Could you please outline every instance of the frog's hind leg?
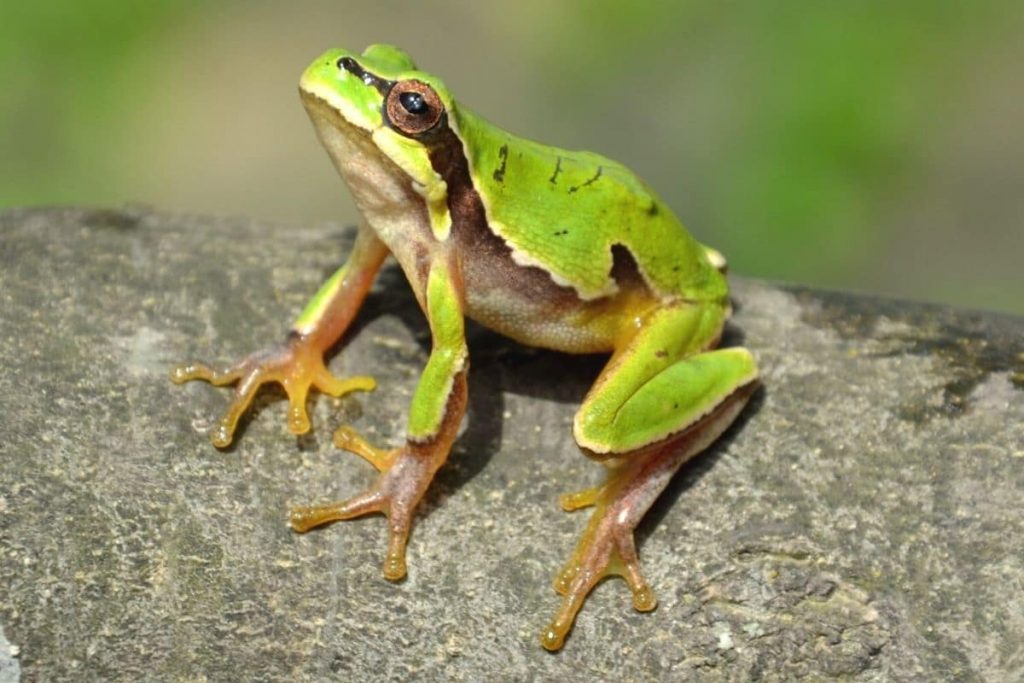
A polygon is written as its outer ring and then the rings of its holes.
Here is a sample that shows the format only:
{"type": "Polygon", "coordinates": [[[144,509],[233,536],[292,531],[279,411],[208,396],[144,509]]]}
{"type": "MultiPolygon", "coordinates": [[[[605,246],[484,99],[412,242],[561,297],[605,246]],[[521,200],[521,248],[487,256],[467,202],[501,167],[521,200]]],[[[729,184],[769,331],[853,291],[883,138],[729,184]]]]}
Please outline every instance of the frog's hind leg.
{"type": "Polygon", "coordinates": [[[609,473],[604,485],[562,497],[562,505],[567,511],[590,506],[596,508],[573,554],[555,580],[555,590],[564,597],[559,610],[540,638],[547,650],[559,649],[587,595],[599,581],[608,576],[623,576],[632,591],[634,608],[646,612],[657,606],[654,594],[641,572],[633,537],[633,530],[681,465],[715,441],[735,419],[757,386],[757,369],[749,352],[740,347],[700,353],[717,339],[721,325],[722,310],[703,311],[698,308],[658,310],[611,360],[577,414],[573,433],[586,454],[603,459],[609,473]]]}

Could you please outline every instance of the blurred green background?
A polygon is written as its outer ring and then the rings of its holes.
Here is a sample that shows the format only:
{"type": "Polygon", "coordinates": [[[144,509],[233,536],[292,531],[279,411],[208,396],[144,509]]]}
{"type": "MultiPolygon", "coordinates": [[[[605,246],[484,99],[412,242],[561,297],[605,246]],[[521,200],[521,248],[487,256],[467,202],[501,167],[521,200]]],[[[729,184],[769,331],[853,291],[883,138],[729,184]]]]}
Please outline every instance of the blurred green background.
{"type": "Polygon", "coordinates": [[[1024,313],[1024,4],[1020,0],[944,1],[695,0],[687,2],[525,0],[502,4],[464,0],[430,2],[101,0],[12,2],[0,11],[0,206],[143,203],[170,210],[239,214],[298,223],[324,219],[354,222],[357,214],[314,136],[296,95],[297,76],[326,47],[393,42],[412,52],[421,67],[442,75],[464,103],[504,128],[559,146],[597,150],[634,168],[663,195],[697,237],[725,252],[735,273],[1024,313]]]}

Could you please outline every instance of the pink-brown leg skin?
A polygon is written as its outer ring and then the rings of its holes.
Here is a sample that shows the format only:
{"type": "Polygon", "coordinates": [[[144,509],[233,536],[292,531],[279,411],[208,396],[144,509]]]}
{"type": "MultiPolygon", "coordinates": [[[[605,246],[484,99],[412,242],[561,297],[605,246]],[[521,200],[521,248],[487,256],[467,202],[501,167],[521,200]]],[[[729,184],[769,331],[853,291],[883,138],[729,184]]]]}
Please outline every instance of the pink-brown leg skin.
{"type": "Polygon", "coordinates": [[[216,386],[235,384],[232,400],[210,435],[211,443],[220,448],[228,446],[231,442],[240,417],[248,407],[260,386],[269,382],[278,382],[284,389],[289,399],[288,420],[289,430],[296,435],[309,432],[310,426],[306,403],[310,388],[315,388],[326,394],[337,397],[356,390],[369,391],[376,386],[372,377],[362,376],[340,379],[331,374],[324,365],[323,351],[306,338],[293,332],[283,345],[254,353],[232,366],[219,371],[201,363],[187,363],[174,368],[171,373],[172,381],[179,384],[195,380],[204,380],[216,386]]]}
{"type": "Polygon", "coordinates": [[[658,605],[653,591],[642,575],[634,541],[634,529],[683,463],[712,444],[736,417],[757,385],[755,381],[735,392],[700,422],[658,444],[619,457],[608,468],[607,480],[603,485],[561,497],[562,508],[570,511],[590,506],[595,508],[587,527],[569,560],[554,580],[554,588],[563,598],[555,616],[541,634],[541,644],[549,651],[560,650],[587,596],[597,583],[608,576],[620,576],[626,581],[632,593],[634,608],[642,612],[653,610],[658,605]]]}
{"type": "Polygon", "coordinates": [[[360,456],[372,464],[381,473],[375,483],[363,492],[345,501],[323,505],[295,507],[290,514],[290,524],[296,532],[304,533],[315,527],[334,521],[350,519],[373,513],[382,513],[388,517],[389,540],[383,567],[384,577],[392,581],[399,581],[406,576],[406,546],[416,508],[437,471],[446,460],[465,409],[467,390],[465,371],[456,376],[441,429],[433,439],[424,443],[408,442],[398,449],[384,450],[374,448],[349,428],[343,427],[336,432],[334,439],[335,444],[360,456]]]}

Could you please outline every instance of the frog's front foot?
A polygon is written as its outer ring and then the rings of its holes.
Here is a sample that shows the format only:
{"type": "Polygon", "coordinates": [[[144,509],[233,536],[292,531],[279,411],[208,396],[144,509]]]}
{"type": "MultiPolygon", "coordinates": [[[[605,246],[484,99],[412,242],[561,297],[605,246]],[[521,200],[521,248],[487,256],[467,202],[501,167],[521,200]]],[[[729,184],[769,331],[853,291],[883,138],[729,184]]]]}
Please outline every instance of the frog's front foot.
{"type": "Polygon", "coordinates": [[[434,475],[447,455],[447,448],[439,448],[437,443],[418,444],[411,442],[397,449],[385,450],[374,448],[349,428],[344,427],[335,432],[334,445],[359,455],[369,462],[381,473],[376,482],[363,492],[345,501],[322,505],[293,508],[290,514],[290,525],[296,532],[303,533],[315,527],[334,521],[350,519],[373,513],[382,513],[388,517],[389,536],[388,546],[383,568],[384,577],[395,582],[406,576],[405,550],[415,510],[434,475]]]}
{"type": "Polygon", "coordinates": [[[311,386],[329,395],[337,397],[356,390],[372,390],[376,385],[372,377],[360,376],[342,380],[331,374],[324,365],[323,352],[302,336],[292,333],[283,344],[251,354],[239,362],[223,370],[216,370],[202,363],[185,363],[174,368],[171,373],[171,380],[178,384],[194,380],[204,380],[216,386],[235,384],[234,394],[228,407],[210,434],[210,439],[215,446],[223,448],[231,443],[238,421],[250,404],[260,386],[269,382],[277,382],[284,388],[289,400],[288,422],[289,430],[296,435],[306,433],[311,428],[305,401],[311,386]]]}

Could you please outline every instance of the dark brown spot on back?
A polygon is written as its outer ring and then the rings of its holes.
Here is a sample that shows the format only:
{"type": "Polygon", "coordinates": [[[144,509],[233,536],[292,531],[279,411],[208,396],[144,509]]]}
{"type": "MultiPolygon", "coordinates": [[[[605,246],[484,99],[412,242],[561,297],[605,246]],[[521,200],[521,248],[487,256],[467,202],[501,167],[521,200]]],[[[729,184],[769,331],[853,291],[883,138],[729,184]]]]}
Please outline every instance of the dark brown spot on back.
{"type": "Polygon", "coordinates": [[[568,191],[571,194],[596,182],[601,176],[603,172],[603,167],[598,166],[597,170],[594,176],[589,179],[581,184],[576,186],[571,187],[568,191]]]}
{"type": "Polygon", "coordinates": [[[556,160],[556,165],[552,174],[549,179],[550,184],[556,184],[557,178],[561,171],[561,167],[562,157],[558,156],[556,160]]]}
{"type": "Polygon", "coordinates": [[[507,144],[501,146],[499,150],[500,167],[496,169],[493,174],[493,177],[496,182],[503,183],[507,165],[508,153],[508,148],[507,144]]]}

